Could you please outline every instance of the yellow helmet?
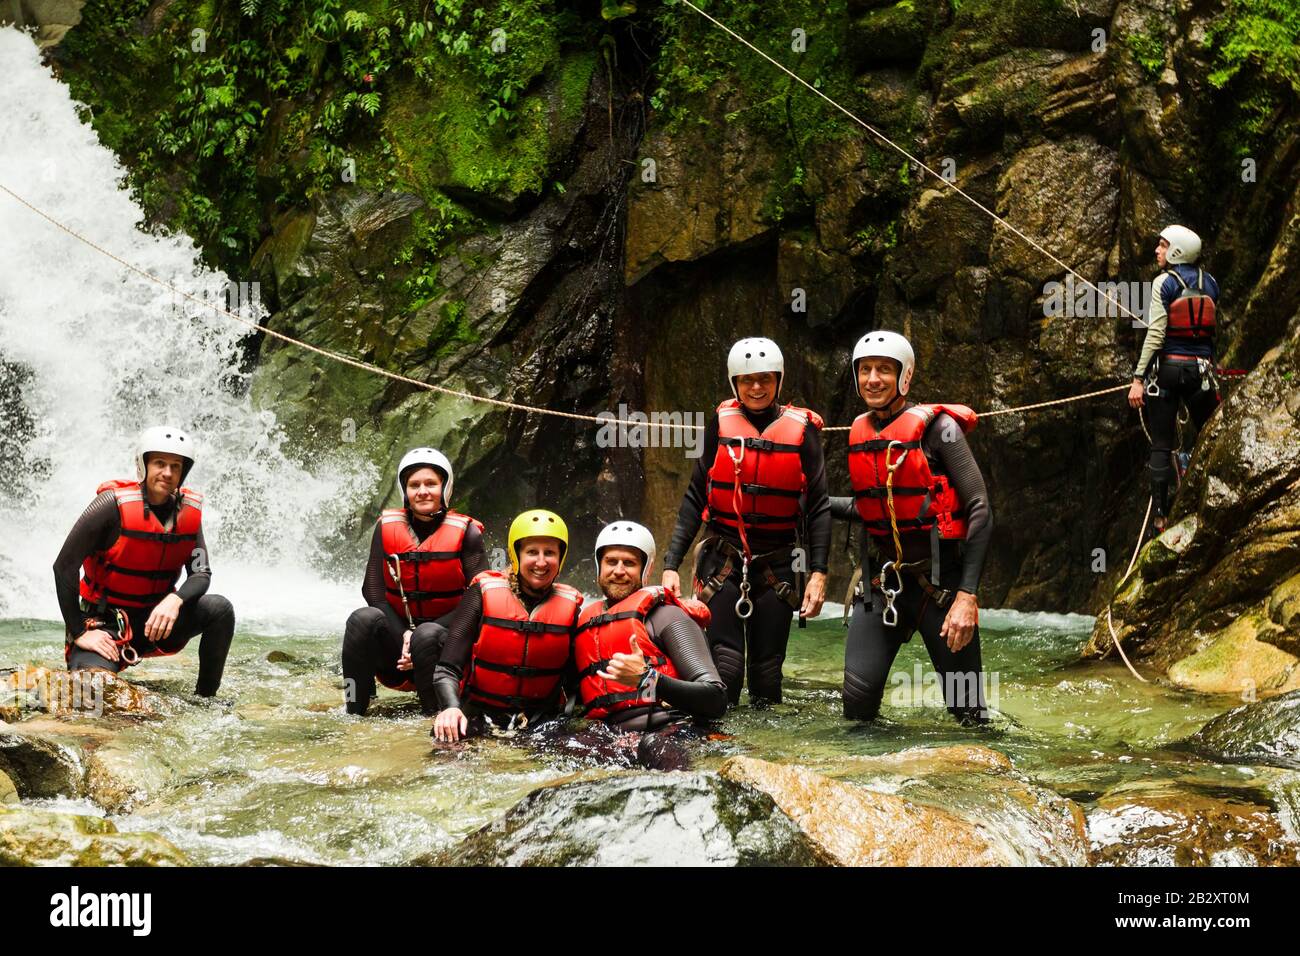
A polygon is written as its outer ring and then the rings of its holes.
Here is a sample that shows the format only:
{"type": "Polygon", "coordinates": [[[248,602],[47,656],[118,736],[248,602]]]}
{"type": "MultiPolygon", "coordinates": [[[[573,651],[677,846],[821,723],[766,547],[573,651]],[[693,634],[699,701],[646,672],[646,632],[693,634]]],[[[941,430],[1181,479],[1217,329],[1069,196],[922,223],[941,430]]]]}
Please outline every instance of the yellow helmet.
{"type": "Polygon", "coordinates": [[[521,540],[531,537],[553,537],[561,542],[561,551],[557,575],[562,570],[569,543],[567,526],[559,515],[551,511],[543,509],[531,509],[520,514],[512,521],[508,533],[508,554],[513,573],[519,574],[519,562],[518,545],[521,540]]]}

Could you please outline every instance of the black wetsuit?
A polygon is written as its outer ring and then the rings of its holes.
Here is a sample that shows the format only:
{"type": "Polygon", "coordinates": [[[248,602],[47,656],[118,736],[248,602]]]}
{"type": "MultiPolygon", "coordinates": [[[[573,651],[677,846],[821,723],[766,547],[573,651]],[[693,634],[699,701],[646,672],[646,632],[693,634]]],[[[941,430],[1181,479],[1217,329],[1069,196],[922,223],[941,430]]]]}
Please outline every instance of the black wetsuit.
{"type": "MultiPolygon", "coordinates": [[[[1214,338],[1179,336],[1168,331],[1168,310],[1183,289],[1173,271],[1194,289],[1198,284],[1198,271],[1195,266],[1180,264],[1162,272],[1153,284],[1153,296],[1148,315],[1149,327],[1134,377],[1158,388],[1158,394],[1145,396],[1145,418],[1151,441],[1149,469],[1154,515],[1166,516],[1172,503],[1174,476],[1172,455],[1178,444],[1177,416],[1180,404],[1186,405],[1197,434],[1221,402],[1214,373],[1214,338]],[[1153,351],[1154,355],[1143,364],[1141,360],[1153,351]]],[[[1202,291],[1217,303],[1219,287],[1212,275],[1202,271],[1199,275],[1202,291]]]]}
{"type": "MultiPolygon", "coordinates": [[[[145,636],[144,626],[153,608],[124,608],[133,634],[132,647],[142,656],[154,650],[173,655],[183,649],[195,635],[201,635],[196,693],[202,696],[214,696],[220,685],[235,626],[233,607],[225,597],[207,593],[211,576],[211,562],[201,527],[195,542],[195,552],[186,566],[186,578],[174,592],[183,602],[169,637],[154,644],[145,636]]],[[[110,549],[121,534],[121,518],[113,491],[105,491],[95,498],[75,523],[53,565],[55,587],[69,645],[84,633],[87,618],[107,619],[99,607],[88,607],[79,597],[79,572],[86,558],[110,549]]],[[[123,661],[111,661],[94,652],[73,645],[68,652],[68,670],[102,669],[117,673],[127,666],[123,661]]],[[[175,514],[178,500],[174,497],[156,507],[145,498],[145,504],[165,527],[175,514]]],[[[100,628],[117,634],[114,624],[100,628]]]]}
{"type": "MultiPolygon", "coordinates": [[[[361,592],[367,606],[353,612],[346,623],[341,654],[347,712],[354,714],[364,714],[376,693],[375,678],[379,678],[386,686],[399,687],[409,679],[413,682],[424,713],[432,715],[439,709],[433,687],[433,676],[454,610],[433,621],[418,622],[412,634],[410,652],[414,670],[403,672],[395,667],[401,655],[404,632],[408,629],[408,622],[387,600],[381,525],[376,523],[361,592]]],[[[467,582],[488,566],[481,534],[472,521],[467,527],[461,550],[462,572],[467,582]]],[[[421,543],[440,527],[446,512],[442,511],[428,522],[411,517],[410,525],[421,543]]]]}
{"type": "MultiPolygon", "coordinates": [[[[713,616],[708,635],[718,672],[727,688],[729,702],[737,704],[747,669],[751,699],[781,700],[782,670],[794,611],[772,589],[763,586],[751,567],[750,581],[754,612],[746,622],[738,618],[734,608],[740,596],[741,573],[738,561],[729,578],[707,603],[713,616]],[[748,665],[746,669],[746,643],[748,647],[748,665]]],[[[827,572],[831,519],[820,431],[810,425],[806,430],[799,457],[808,486],[801,503],[806,529],[807,564],[809,572],[827,572]]],[[[700,528],[708,494],[708,475],[717,455],[719,422],[716,413],[705,429],[701,456],[696,462],[664,560],[665,570],[677,570],[700,528]]],[[[792,548],[796,543],[795,532],[773,532],[758,526],[746,528],[752,555],[792,548]]],[[[725,561],[725,555],[715,549],[706,549],[695,572],[697,580],[715,574],[725,561]]],[[[757,414],[740,407],[749,421],[760,434],[781,413],[781,406],[774,405],[757,414]]],[[[770,562],[775,578],[795,587],[797,582],[790,557],[770,562]]],[[[737,533],[722,524],[710,522],[709,533],[720,536],[738,550],[742,546],[737,533]]]]}
{"type": "MultiPolygon", "coordinates": [[[[448,631],[434,675],[434,693],[438,709],[459,708],[468,717],[469,727],[465,736],[474,736],[485,732],[488,722],[504,727],[511,724],[515,711],[493,708],[474,701],[460,701],[460,684],[470,667],[483,620],[482,591],[477,587],[470,587],[446,624],[448,631]]],[[[535,729],[540,720],[558,715],[564,699],[573,700],[577,692],[578,674],[571,652],[555,693],[526,715],[529,725],[535,729]]],[[[551,590],[540,596],[533,596],[518,587],[515,592],[524,608],[529,614],[550,596],[551,590]]]]}
{"type": "Polygon", "coordinates": [[[684,743],[692,734],[686,729],[694,723],[717,720],[726,712],[727,690],[717,672],[705,634],[683,609],[669,605],[660,605],[649,614],[645,623],[649,637],[668,658],[679,676],[671,678],[661,672],[655,684],[655,700],[665,706],[644,706],[621,709],[577,732],[554,749],[571,755],[592,757],[603,763],[611,762],[663,770],[686,770],[692,765],[684,743]],[[625,744],[629,733],[638,733],[635,750],[625,744]]]}
{"type": "MultiPolygon", "coordinates": [[[[949,607],[938,608],[911,573],[903,572],[903,589],[896,601],[898,623],[886,628],[883,621],[884,600],[880,590],[863,588],[872,595],[871,609],[865,609],[862,597],[855,595],[845,653],[844,712],[849,719],[873,719],[878,713],[891,666],[901,646],[919,629],[933,664],[940,677],[949,711],[965,724],[986,720],[978,626],[969,644],[954,654],[939,633],[949,607]]],[[[939,540],[939,585],[943,589],[976,593],[994,527],[987,490],[980,470],[956,421],[942,412],[932,422],[921,442],[933,473],[947,475],[966,513],[967,535],[964,541],[939,540]]],[[[861,558],[864,581],[879,573],[882,561],[894,559],[892,536],[872,540],[863,528],[861,558]]],[[[904,563],[920,561],[933,565],[931,533],[901,533],[904,563]]],[[[831,498],[832,512],[837,519],[861,522],[852,497],[831,498]]],[[[896,415],[880,423],[882,430],[896,415]]]]}

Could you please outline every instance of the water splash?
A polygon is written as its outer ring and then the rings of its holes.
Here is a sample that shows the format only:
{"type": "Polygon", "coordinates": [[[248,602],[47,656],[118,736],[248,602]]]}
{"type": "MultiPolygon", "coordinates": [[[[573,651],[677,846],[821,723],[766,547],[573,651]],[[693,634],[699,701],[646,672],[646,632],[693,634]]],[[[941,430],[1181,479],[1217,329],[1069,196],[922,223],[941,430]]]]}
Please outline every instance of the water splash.
{"type": "MultiPolygon", "coordinates": [[[[204,527],[213,562],[214,589],[245,605],[256,603],[259,617],[294,631],[302,609],[301,589],[282,585],[288,580],[311,583],[314,617],[340,621],[357,601],[357,584],[321,585],[322,542],[373,489],[378,478],[372,465],[341,454],[304,468],[287,457],[273,411],[255,408],[248,396],[248,372],[244,366],[247,329],[120,266],[0,192],[0,405],[7,412],[0,426],[0,510],[0,615],[58,618],[49,570],[67,532],[103,479],[133,476],[133,442],[141,427],[166,422],[190,430],[201,453],[187,483],[205,494],[204,527]]],[[[42,64],[32,39],[15,29],[0,29],[0,182],[87,238],[123,259],[207,302],[224,302],[230,277],[201,265],[198,248],[185,234],[157,235],[141,231],[143,214],[124,185],[122,165],[78,116],[78,104],[42,64]]],[[[245,315],[256,318],[256,306],[244,302],[245,315]]]]}

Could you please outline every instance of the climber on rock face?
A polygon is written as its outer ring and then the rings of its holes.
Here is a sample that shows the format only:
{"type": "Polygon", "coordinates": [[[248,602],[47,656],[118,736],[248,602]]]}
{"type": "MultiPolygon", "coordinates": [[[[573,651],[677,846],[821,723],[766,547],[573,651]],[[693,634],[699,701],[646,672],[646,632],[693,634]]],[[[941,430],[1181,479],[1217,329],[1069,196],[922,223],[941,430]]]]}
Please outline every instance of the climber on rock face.
{"type": "Polygon", "coordinates": [[[1155,253],[1161,271],[1153,282],[1146,322],[1148,326],[1127,398],[1131,408],[1145,408],[1151,443],[1149,466],[1155,531],[1164,531],[1176,469],[1182,470],[1182,460],[1174,458],[1179,404],[1185,404],[1198,433],[1221,401],[1215,371],[1214,339],[1219,288],[1213,276],[1196,264],[1203,246],[1199,237],[1183,225],[1169,225],[1161,234],[1155,253]]]}
{"type": "Polygon", "coordinates": [[[434,448],[411,449],[399,463],[396,483],[403,508],[383,510],[375,528],[362,589],[367,606],[353,612],[346,623],[341,654],[347,712],[364,715],[375,692],[375,679],[391,689],[417,692],[424,713],[432,716],[438,708],[432,682],[450,619],[471,580],[488,567],[482,543],[482,523],[449,509],[455,475],[448,459],[434,448]]]}
{"type": "Polygon", "coordinates": [[[820,431],[823,420],[812,410],[777,403],[785,375],[783,354],[770,338],[746,338],[733,345],[726,362],[733,399],[722,402],[704,432],[702,452],[685,492],[665,560],[662,584],[681,597],[679,566],[703,522],[708,524],[708,535],[697,548],[694,572],[697,596],[708,604],[712,620],[709,633],[714,658],[732,704],[737,703],[746,675],[752,701],[781,701],[782,670],[793,614],[814,618],[823,605],[831,525],[820,431]],[[805,526],[806,566],[796,561],[800,525],[805,526]],[[805,567],[811,572],[801,595],[798,591],[796,575],[805,567]]]}
{"type": "Polygon", "coordinates": [[[174,426],[156,426],[142,432],[136,456],[136,480],[110,480],[100,484],[97,496],[74,524],[54,564],[56,593],[67,631],[66,656],[69,670],[103,670],[118,673],[143,658],[178,654],[195,635],[201,634],[196,694],[211,697],[218,691],[234,632],[234,610],[226,597],[207,593],[212,572],[201,525],[203,496],[182,485],[195,461],[193,438],[174,426]],[[185,582],[176,587],[182,569],[186,570],[185,582]]]}
{"type": "Polygon", "coordinates": [[[964,436],[975,424],[975,412],[962,405],[919,405],[906,401],[916,363],[912,347],[902,335],[878,330],[861,337],[851,357],[854,381],[869,410],[857,418],[850,429],[848,465],[854,496],[830,499],[835,518],[863,522],[865,529],[861,567],[865,585],[851,598],[852,616],[846,647],[843,698],[845,717],[871,720],[877,715],[892,662],[902,645],[919,629],[936,671],[942,676],[947,709],[962,723],[986,722],[976,594],[991,535],[992,521],[988,491],[964,436]]]}

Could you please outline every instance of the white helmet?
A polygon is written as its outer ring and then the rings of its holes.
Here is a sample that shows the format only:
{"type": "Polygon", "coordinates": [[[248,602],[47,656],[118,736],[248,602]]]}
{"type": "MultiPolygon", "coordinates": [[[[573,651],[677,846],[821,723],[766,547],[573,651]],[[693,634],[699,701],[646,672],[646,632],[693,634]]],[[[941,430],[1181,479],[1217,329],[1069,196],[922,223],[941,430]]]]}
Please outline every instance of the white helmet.
{"type": "Polygon", "coordinates": [[[446,510],[450,505],[454,476],[452,467],[445,455],[433,448],[421,447],[408,451],[402,458],[397,472],[396,483],[400,498],[404,507],[409,507],[404,481],[404,477],[407,471],[417,466],[429,466],[441,471],[443,479],[442,506],[446,510]]]}
{"type": "Polygon", "coordinates": [[[778,345],[772,339],[761,337],[741,339],[732,346],[727,359],[728,377],[735,397],[739,400],[736,379],[739,375],[774,371],[777,375],[777,399],[779,397],[784,374],[784,362],[783,355],[778,345]]]}
{"type": "Polygon", "coordinates": [[[653,535],[648,528],[638,523],[625,520],[618,520],[607,525],[599,534],[595,543],[594,552],[598,573],[601,559],[601,552],[605,547],[616,546],[629,547],[642,553],[643,564],[640,584],[644,586],[650,574],[656,555],[655,543],[653,535]]]}
{"type": "Polygon", "coordinates": [[[136,458],[137,479],[143,483],[146,476],[146,455],[152,452],[161,452],[180,456],[183,461],[180,480],[182,484],[194,464],[194,443],[186,433],[174,426],[162,425],[148,428],[142,431],[138,444],[136,458]]]}
{"type": "Polygon", "coordinates": [[[1187,227],[1177,224],[1168,226],[1160,233],[1160,237],[1169,243],[1165,255],[1168,264],[1194,264],[1199,257],[1202,247],[1202,242],[1199,236],[1187,227]]]}
{"type": "Polygon", "coordinates": [[[906,396],[909,390],[915,367],[915,354],[909,342],[904,336],[891,331],[877,330],[868,333],[859,339],[852,354],[852,370],[856,380],[859,359],[870,357],[887,357],[900,363],[900,369],[897,388],[900,396],[906,396]]]}

